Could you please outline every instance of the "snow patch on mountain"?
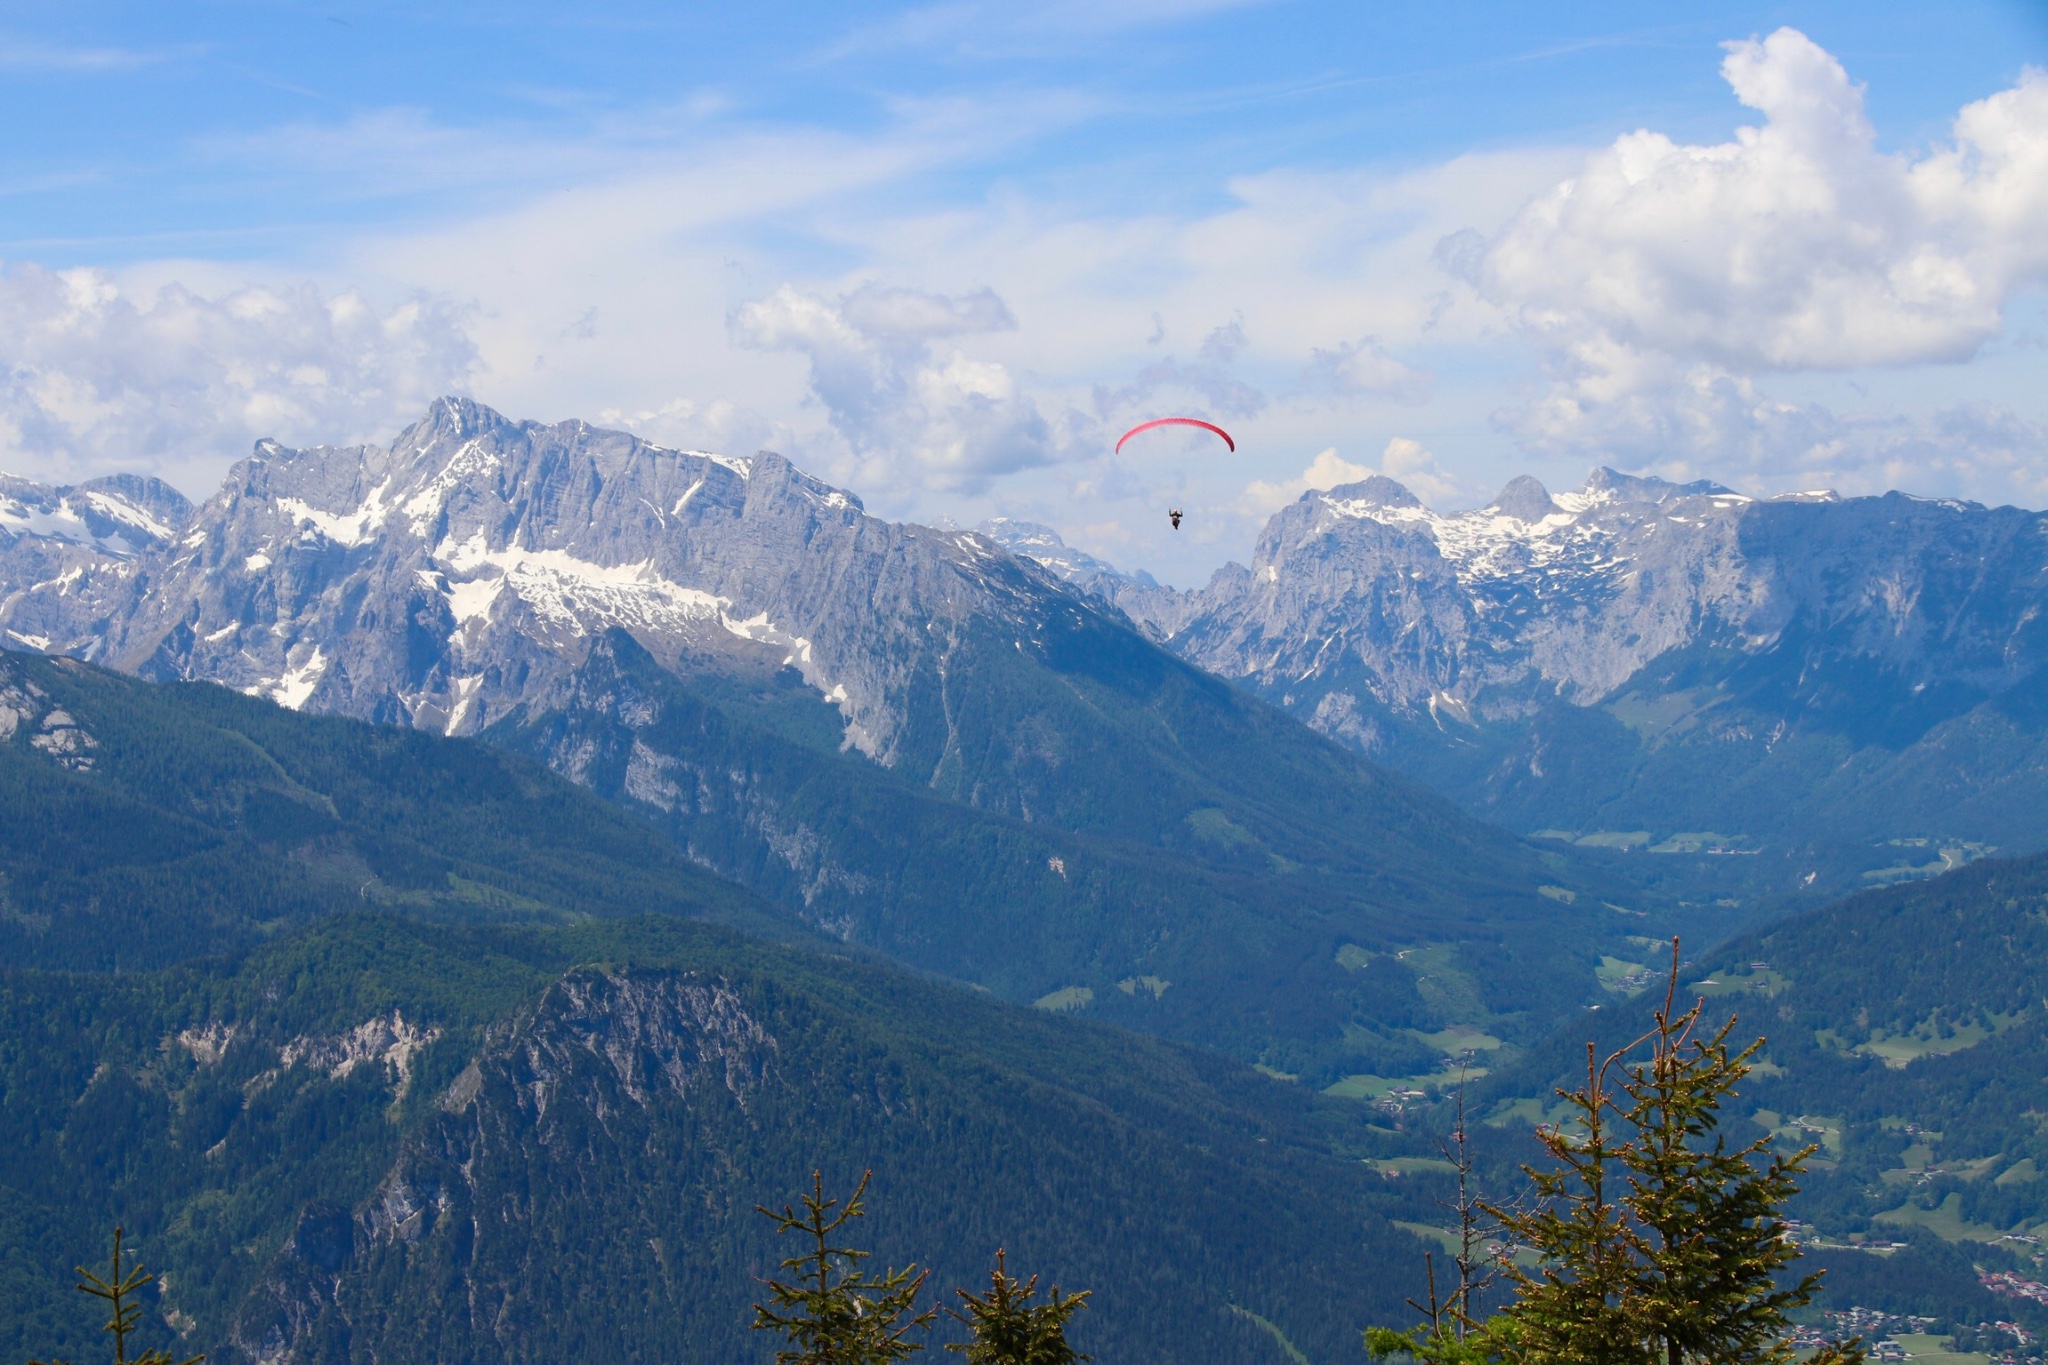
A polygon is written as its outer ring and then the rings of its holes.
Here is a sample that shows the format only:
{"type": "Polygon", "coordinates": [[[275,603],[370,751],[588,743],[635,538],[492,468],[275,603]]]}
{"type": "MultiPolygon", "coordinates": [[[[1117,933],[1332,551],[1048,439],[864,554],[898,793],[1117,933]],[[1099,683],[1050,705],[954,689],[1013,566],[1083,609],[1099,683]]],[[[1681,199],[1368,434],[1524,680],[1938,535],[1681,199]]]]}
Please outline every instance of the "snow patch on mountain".
{"type": "Polygon", "coordinates": [[[501,590],[507,587],[544,622],[579,638],[614,626],[662,632],[684,631],[695,623],[718,618],[729,603],[723,598],[670,581],[654,571],[651,559],[616,565],[599,564],[559,550],[530,550],[514,545],[502,550],[489,550],[481,530],[459,544],[444,541],[432,552],[435,563],[455,574],[472,575],[465,581],[451,581],[447,594],[458,625],[486,617],[501,590]]]}
{"type": "Polygon", "coordinates": [[[357,507],[347,514],[336,514],[320,511],[298,498],[284,497],[277,499],[277,506],[294,524],[311,528],[335,543],[351,548],[361,545],[380,532],[391,510],[384,500],[393,480],[388,477],[357,507]]]}
{"type": "Polygon", "coordinates": [[[27,535],[75,543],[112,555],[130,557],[156,541],[167,541],[174,532],[157,518],[122,499],[101,492],[65,493],[45,500],[0,494],[0,530],[15,536],[27,535]]]}
{"type": "Polygon", "coordinates": [[[83,493],[84,502],[109,519],[127,524],[139,530],[150,539],[166,543],[173,539],[176,533],[173,527],[134,503],[99,490],[90,490],[83,493]]]}
{"type": "Polygon", "coordinates": [[[286,670],[281,676],[259,680],[256,684],[244,689],[245,694],[265,696],[280,705],[293,710],[301,710],[311,698],[330,662],[320,646],[314,644],[299,664],[286,670]]]}

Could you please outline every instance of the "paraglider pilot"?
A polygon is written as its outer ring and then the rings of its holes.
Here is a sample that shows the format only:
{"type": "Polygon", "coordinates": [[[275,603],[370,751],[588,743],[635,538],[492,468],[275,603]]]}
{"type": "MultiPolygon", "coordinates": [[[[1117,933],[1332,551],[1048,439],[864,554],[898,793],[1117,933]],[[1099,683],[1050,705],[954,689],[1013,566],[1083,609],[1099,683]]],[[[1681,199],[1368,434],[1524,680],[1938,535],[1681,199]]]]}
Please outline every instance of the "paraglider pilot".
{"type": "Polygon", "coordinates": [[[1172,508],[1169,512],[1170,521],[1173,529],[1178,530],[1182,521],[1183,513],[1181,509],[1177,508],[1172,508]]]}

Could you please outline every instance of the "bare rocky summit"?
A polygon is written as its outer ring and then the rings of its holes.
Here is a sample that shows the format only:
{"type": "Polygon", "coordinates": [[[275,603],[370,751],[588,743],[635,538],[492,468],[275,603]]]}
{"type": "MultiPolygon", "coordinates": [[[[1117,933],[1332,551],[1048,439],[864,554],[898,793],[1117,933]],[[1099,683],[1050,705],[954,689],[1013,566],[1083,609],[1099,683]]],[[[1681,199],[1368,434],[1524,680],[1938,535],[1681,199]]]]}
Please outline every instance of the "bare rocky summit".
{"type": "Polygon", "coordinates": [[[671,450],[581,423],[515,423],[474,402],[446,398],[388,447],[291,449],[265,441],[199,509],[113,499],[103,491],[24,488],[14,498],[33,513],[0,520],[14,535],[0,556],[8,587],[0,622],[18,645],[71,653],[156,679],[208,679],[296,707],[468,735],[509,714],[548,710],[604,631],[621,627],[662,660],[701,652],[791,665],[843,713],[846,744],[887,764],[895,757],[915,667],[962,617],[1019,594],[1060,595],[1054,584],[976,535],[885,523],[865,515],[857,498],[805,475],[774,454],[740,457],[671,450]],[[135,510],[109,528],[100,504],[122,511],[135,510]]]}

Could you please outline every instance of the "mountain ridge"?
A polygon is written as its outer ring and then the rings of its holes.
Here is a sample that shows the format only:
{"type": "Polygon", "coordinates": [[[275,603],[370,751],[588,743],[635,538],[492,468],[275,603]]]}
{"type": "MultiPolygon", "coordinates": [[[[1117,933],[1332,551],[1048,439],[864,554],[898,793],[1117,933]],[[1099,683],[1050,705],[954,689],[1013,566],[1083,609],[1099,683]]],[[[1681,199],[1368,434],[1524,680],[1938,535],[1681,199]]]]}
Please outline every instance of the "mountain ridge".
{"type": "MultiPolygon", "coordinates": [[[[1715,842],[1774,846],[1773,879],[1786,890],[1832,856],[1802,849],[1821,844],[1882,874],[1888,839],[2038,848],[2039,815],[2048,809],[2048,735],[2026,699],[2048,647],[2048,514],[1898,494],[1846,499],[1811,491],[1758,501],[1705,481],[1684,485],[1597,469],[1580,490],[1553,495],[1532,479],[1516,479],[1487,507],[1443,517],[1389,478],[1305,493],[1267,522],[1249,567],[1232,564],[1189,593],[1139,583],[1096,562],[1077,586],[1115,603],[1169,648],[1488,817],[1527,833],[1715,842]]],[[[1054,566],[1059,551],[1019,540],[1014,548],[1054,566]]]]}
{"type": "Polygon", "coordinates": [[[1482,823],[1148,641],[1121,613],[976,533],[889,524],[771,453],[745,459],[664,449],[583,423],[516,423],[467,400],[442,400],[389,447],[257,448],[165,547],[20,588],[45,611],[67,603],[76,654],[157,681],[204,679],[299,709],[514,746],[653,822],[711,871],[773,899],[801,923],[1025,1000],[1048,999],[1315,1076],[1361,1048],[1413,1049],[1406,1026],[1491,1023],[1516,1034],[1597,991],[1596,966],[1630,919],[1670,903],[1584,858],[1542,851],[1482,823]],[[1434,943],[1453,953],[1434,975],[1401,966],[1405,950],[1434,943]]]}

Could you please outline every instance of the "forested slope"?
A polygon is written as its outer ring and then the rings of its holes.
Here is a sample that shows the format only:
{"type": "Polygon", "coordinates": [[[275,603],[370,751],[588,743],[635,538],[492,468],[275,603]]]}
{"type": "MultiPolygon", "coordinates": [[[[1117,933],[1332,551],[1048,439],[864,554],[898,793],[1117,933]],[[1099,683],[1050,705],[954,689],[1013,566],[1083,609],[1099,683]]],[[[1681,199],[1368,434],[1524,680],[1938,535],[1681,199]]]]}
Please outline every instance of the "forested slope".
{"type": "Polygon", "coordinates": [[[660,832],[529,761],[494,749],[336,719],[306,717],[206,684],[151,685],[67,660],[6,653],[0,661],[0,963],[79,968],[142,968],[246,945],[282,928],[342,909],[382,905],[448,920],[521,920],[648,912],[711,915],[777,932],[797,932],[767,904],[694,866],[660,832]]]}
{"type": "Polygon", "coordinates": [[[746,1329],[758,1275],[783,1253],[752,1206],[788,1198],[819,1168],[837,1190],[874,1168],[873,1216],[863,1228],[884,1262],[933,1264],[935,1287],[974,1283],[999,1245],[1018,1267],[1097,1293],[1075,1340],[1106,1361],[1282,1361],[1284,1352],[1253,1312],[1318,1362],[1351,1359],[1361,1323],[1396,1312],[1418,1269],[1415,1243],[1367,1210],[1378,1177],[1330,1148],[1349,1121],[1340,1108],[1212,1057],[909,978],[667,917],[539,928],[428,926],[374,912],[335,917],[233,959],[116,976],[10,971],[0,984],[0,1352],[87,1353],[98,1326],[65,1272],[96,1254],[115,1219],[169,1283],[149,1330],[217,1360],[402,1361],[661,1357],[765,1359],[746,1329]]]}
{"type": "MultiPolygon", "coordinates": [[[[2048,979],[2048,855],[2017,860],[1989,859],[1933,880],[1869,892],[1746,934],[1684,966],[1680,998],[1705,996],[1717,1021],[1734,1015],[1736,1036],[1766,1038],[1762,1062],[1731,1106],[1731,1138],[1821,1147],[1793,1214],[1811,1226],[1802,1234],[1834,1272],[1834,1298],[1976,1322],[1991,1314],[2048,1324],[2048,1317],[2015,1299],[1994,1300],[1978,1287],[1973,1266],[2018,1270],[2029,1279],[2048,1279],[2040,1249],[2048,1228],[2048,979]]],[[[1582,1081],[1586,1038],[1618,1048],[1645,1029],[1660,983],[1630,997],[1617,992],[1603,1008],[1481,1084],[1485,1104],[1503,1135],[1520,1131],[1551,1103],[1550,1090],[1582,1081]]],[[[1498,1178],[1511,1168],[1504,1148],[1498,1178]]]]}

